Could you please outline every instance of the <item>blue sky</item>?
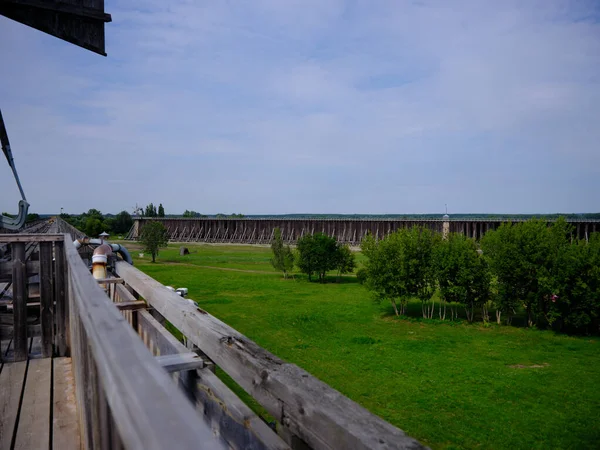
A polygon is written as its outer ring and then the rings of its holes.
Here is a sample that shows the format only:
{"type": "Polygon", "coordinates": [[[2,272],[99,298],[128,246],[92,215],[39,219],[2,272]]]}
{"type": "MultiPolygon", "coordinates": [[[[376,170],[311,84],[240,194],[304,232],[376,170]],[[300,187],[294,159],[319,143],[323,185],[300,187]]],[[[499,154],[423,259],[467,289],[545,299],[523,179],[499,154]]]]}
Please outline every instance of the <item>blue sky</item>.
{"type": "MultiPolygon", "coordinates": [[[[600,5],[597,1],[398,1],[286,0],[212,1],[105,0],[113,21],[105,26],[107,59],[0,16],[0,100],[15,158],[32,211],[78,213],[93,207],[108,213],[161,201],[169,214],[191,209],[205,213],[443,213],[445,203],[450,212],[548,213],[600,211],[600,5]]],[[[0,162],[0,210],[16,211],[18,193],[7,165],[0,162]]]]}

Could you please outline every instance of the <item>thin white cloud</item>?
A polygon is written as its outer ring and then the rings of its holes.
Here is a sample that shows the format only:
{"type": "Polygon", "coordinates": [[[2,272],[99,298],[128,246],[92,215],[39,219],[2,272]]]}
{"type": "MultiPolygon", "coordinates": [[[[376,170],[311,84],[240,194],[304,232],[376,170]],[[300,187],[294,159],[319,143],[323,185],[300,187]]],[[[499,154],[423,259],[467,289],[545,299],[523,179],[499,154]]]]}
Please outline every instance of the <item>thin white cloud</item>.
{"type": "MultiPolygon", "coordinates": [[[[35,210],[46,213],[67,205],[73,213],[91,207],[114,212],[138,203],[161,202],[173,213],[191,209],[207,212],[281,213],[286,212],[423,212],[440,210],[445,202],[462,211],[538,212],[599,210],[594,193],[600,190],[600,130],[595,123],[600,111],[600,14],[592,2],[395,1],[371,2],[262,0],[257,2],[119,1],[106,3],[114,21],[106,26],[108,59],[102,58],[0,18],[0,49],[15,61],[2,75],[0,98],[26,191],[35,210]],[[109,165],[109,180],[134,180],[133,184],[109,181],[101,195],[89,183],[90,175],[109,165]],[[54,156],[62,160],[69,177],[59,177],[47,168],[54,156]]],[[[0,190],[10,192],[12,180],[1,171],[0,190]]],[[[0,208],[12,208],[12,197],[1,195],[0,208]]]]}

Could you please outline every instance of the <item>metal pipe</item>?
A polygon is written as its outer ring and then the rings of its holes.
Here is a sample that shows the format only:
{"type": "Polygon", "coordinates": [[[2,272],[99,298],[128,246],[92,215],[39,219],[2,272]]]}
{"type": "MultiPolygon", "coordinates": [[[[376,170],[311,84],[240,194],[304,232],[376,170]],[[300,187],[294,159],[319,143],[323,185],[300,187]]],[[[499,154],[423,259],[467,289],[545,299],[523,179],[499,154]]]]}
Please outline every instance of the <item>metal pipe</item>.
{"type": "Polygon", "coordinates": [[[112,255],[112,249],[110,245],[106,244],[102,244],[95,248],[93,253],[92,260],[92,274],[95,279],[107,279],[107,266],[108,256],[112,255]]]}
{"type": "Polygon", "coordinates": [[[112,246],[112,250],[119,254],[120,254],[123,259],[124,260],[131,265],[133,265],[133,261],[131,256],[127,249],[123,246],[119,244],[108,244],[112,246]]]}
{"type": "Polygon", "coordinates": [[[100,239],[90,239],[85,237],[80,239],[75,240],[73,243],[76,249],[79,249],[82,245],[93,244],[97,245],[101,245],[105,244],[110,246],[113,251],[121,255],[122,258],[131,265],[133,265],[133,261],[131,256],[127,249],[123,246],[119,244],[111,244],[104,241],[100,239]]]}

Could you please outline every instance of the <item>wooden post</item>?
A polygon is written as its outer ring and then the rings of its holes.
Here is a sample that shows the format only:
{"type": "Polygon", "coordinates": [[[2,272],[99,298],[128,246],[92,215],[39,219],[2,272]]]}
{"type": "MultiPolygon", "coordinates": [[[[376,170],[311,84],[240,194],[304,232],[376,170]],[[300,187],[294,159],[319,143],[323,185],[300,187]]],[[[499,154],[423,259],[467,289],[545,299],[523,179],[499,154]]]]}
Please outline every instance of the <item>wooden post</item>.
{"type": "Polygon", "coordinates": [[[12,247],[13,271],[12,277],[13,291],[13,316],[14,328],[13,333],[14,361],[26,361],[28,356],[27,335],[27,278],[25,258],[25,243],[21,242],[13,242],[12,247]]]}
{"type": "Polygon", "coordinates": [[[55,265],[54,269],[55,281],[55,303],[56,301],[55,318],[56,331],[55,340],[55,348],[58,356],[68,356],[67,331],[69,326],[68,309],[68,304],[66,294],[66,270],[64,248],[64,242],[57,241],[55,244],[55,265]]]}
{"type": "Polygon", "coordinates": [[[40,310],[41,322],[42,344],[42,357],[47,358],[52,357],[53,347],[54,299],[53,260],[53,242],[40,242],[40,310]]]}

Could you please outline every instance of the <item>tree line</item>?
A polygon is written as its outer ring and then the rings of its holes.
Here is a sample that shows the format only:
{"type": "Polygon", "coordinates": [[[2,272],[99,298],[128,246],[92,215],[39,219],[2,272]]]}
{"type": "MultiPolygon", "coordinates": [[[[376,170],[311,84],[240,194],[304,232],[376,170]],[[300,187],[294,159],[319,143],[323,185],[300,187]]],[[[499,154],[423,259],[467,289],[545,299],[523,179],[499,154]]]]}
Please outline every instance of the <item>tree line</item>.
{"type": "Polygon", "coordinates": [[[571,333],[600,333],[600,233],[593,233],[588,241],[576,238],[573,233],[573,227],[562,218],[550,226],[542,220],[503,224],[496,230],[487,232],[482,238],[479,247],[476,241],[457,233],[450,233],[446,239],[426,228],[401,229],[381,240],[368,236],[362,241],[361,250],[368,259],[358,273],[359,280],[379,299],[390,301],[397,315],[405,314],[407,302],[414,297],[421,300],[423,318],[434,318],[436,306],[435,298],[440,297],[437,306],[439,319],[457,318],[457,307],[463,307],[468,321],[472,322],[478,314],[484,322],[490,321],[490,312],[495,311],[496,322],[510,324],[516,313],[524,312],[528,326],[547,327],[571,333]]]}
{"type": "Polygon", "coordinates": [[[165,217],[165,212],[162,203],[157,206],[159,207],[156,207],[152,202],[145,207],[144,212],[144,217],[165,217]]]}
{"type": "Polygon", "coordinates": [[[335,238],[320,233],[305,235],[298,240],[295,253],[289,245],[285,245],[282,239],[280,228],[275,228],[271,247],[273,254],[271,263],[274,268],[283,272],[285,279],[296,265],[301,273],[306,274],[310,282],[316,276],[319,282],[324,282],[328,272],[336,270],[338,282],[342,274],[351,273],[356,266],[355,258],[349,246],[338,243],[335,238]]]}
{"type": "MultiPolygon", "coordinates": [[[[185,210],[182,216],[182,217],[187,218],[201,218],[210,217],[209,215],[205,215],[195,211],[191,210],[185,210]]],[[[223,214],[224,213],[219,213],[214,216],[214,217],[219,218],[242,218],[247,217],[243,214],[233,213],[229,215],[223,214]]]]}
{"type": "Polygon", "coordinates": [[[79,215],[72,215],[64,213],[60,214],[60,217],[90,237],[98,237],[103,231],[113,235],[125,234],[129,231],[133,224],[133,220],[130,214],[126,211],[122,211],[115,216],[109,215],[103,215],[102,212],[96,209],[91,209],[79,215]]]}

